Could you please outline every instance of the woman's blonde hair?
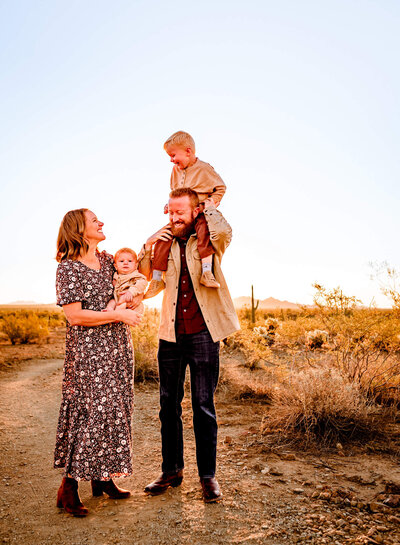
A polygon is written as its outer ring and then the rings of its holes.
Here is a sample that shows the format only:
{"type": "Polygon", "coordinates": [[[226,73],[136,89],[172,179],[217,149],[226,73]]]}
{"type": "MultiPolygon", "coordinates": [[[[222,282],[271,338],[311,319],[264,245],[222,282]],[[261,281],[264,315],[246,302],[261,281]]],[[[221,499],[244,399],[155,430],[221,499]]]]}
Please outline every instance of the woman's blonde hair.
{"type": "Polygon", "coordinates": [[[194,154],[195,152],[195,144],[194,140],[190,134],[186,132],[182,131],[178,131],[173,134],[165,141],[164,145],[164,149],[166,152],[168,147],[175,145],[183,148],[190,147],[194,154]]]}
{"type": "Polygon", "coordinates": [[[56,259],[58,263],[67,259],[77,260],[82,255],[88,252],[89,246],[84,237],[84,233],[86,224],[85,213],[88,209],[84,208],[73,210],[66,213],[61,223],[59,230],[57,241],[57,250],[56,259]]]}

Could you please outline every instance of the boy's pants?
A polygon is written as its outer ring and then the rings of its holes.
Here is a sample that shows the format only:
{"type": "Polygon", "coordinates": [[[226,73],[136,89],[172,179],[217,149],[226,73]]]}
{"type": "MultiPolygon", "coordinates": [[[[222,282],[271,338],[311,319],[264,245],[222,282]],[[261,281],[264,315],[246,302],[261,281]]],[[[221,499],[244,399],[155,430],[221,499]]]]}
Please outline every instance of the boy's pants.
{"type": "MultiPolygon", "coordinates": [[[[195,223],[195,228],[197,236],[197,245],[201,260],[202,259],[214,254],[215,251],[210,241],[210,236],[207,222],[203,213],[200,213],[197,217],[195,223]]],[[[152,262],[153,269],[161,271],[167,271],[168,257],[173,240],[173,239],[165,241],[158,240],[154,247],[154,251],[153,264],[152,262]]]]}

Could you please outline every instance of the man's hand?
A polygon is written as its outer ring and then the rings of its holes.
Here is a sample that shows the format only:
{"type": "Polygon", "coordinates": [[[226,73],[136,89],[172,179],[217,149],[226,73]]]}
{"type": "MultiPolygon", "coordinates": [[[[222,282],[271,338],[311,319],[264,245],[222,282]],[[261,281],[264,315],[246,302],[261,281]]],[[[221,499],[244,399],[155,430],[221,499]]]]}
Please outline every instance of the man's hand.
{"type": "Polygon", "coordinates": [[[170,224],[167,224],[147,239],[145,246],[146,251],[150,250],[153,245],[159,240],[167,241],[173,238],[173,236],[171,232],[170,224]]]}

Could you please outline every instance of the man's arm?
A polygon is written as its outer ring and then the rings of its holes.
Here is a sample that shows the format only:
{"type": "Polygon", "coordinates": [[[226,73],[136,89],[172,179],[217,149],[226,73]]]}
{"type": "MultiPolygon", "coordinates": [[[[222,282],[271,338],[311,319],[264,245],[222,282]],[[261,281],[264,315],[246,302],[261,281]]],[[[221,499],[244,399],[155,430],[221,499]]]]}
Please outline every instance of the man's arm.
{"type": "Polygon", "coordinates": [[[204,214],[206,219],[210,234],[210,240],[216,251],[223,254],[230,243],[232,238],[232,229],[220,211],[216,209],[212,198],[208,198],[205,202],[204,214]]]}

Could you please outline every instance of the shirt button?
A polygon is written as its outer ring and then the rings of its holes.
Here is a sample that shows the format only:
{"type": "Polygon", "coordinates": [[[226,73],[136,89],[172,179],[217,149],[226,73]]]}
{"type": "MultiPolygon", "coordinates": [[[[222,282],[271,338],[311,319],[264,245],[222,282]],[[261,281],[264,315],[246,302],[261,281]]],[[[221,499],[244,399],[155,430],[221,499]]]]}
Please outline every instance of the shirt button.
{"type": "Polygon", "coordinates": [[[186,293],[185,295],[184,293],[184,297],[187,297],[186,293]]]}
{"type": "Polygon", "coordinates": [[[186,309],[184,309],[184,312],[186,312],[186,309]]]}

